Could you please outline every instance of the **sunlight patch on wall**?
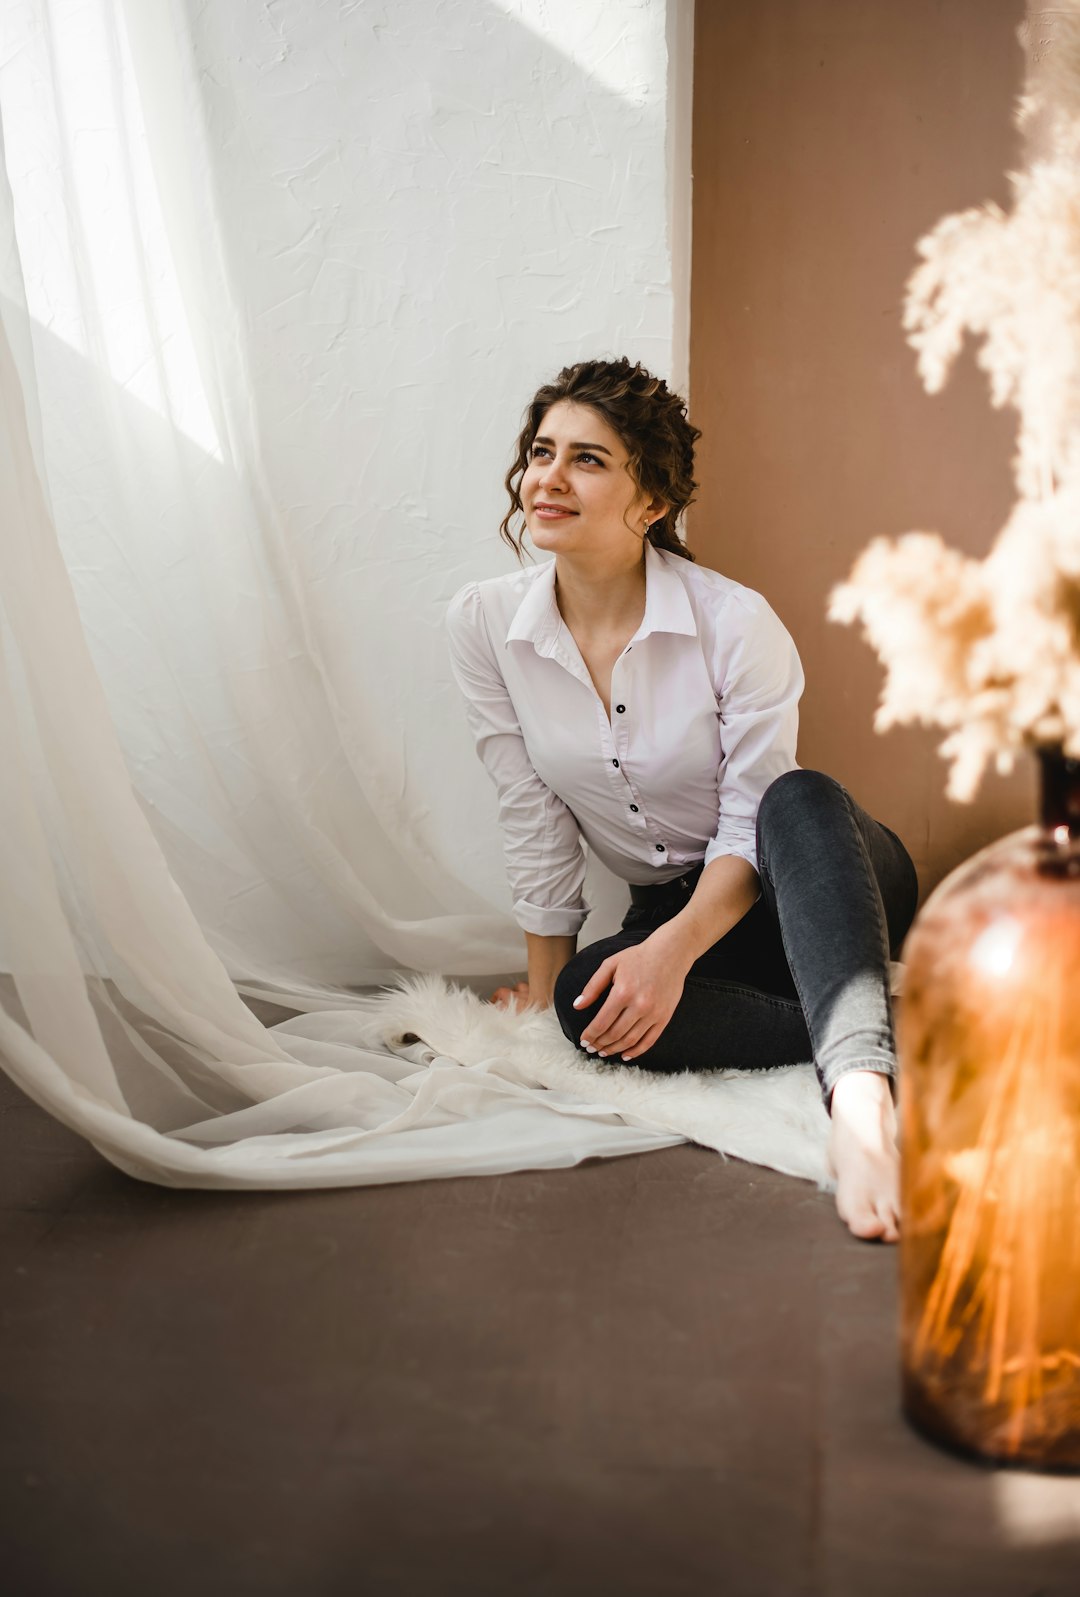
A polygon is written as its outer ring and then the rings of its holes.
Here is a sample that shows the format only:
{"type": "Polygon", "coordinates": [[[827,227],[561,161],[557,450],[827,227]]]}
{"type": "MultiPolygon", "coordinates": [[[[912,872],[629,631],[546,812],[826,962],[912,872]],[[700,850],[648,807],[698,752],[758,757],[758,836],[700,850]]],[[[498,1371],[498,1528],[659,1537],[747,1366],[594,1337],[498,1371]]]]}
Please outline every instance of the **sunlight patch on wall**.
{"type": "Polygon", "coordinates": [[[545,46],[569,59],[583,74],[636,107],[645,108],[655,104],[658,90],[662,92],[663,78],[656,71],[655,43],[647,27],[629,25],[627,11],[649,11],[649,0],[610,6],[602,10],[581,4],[579,0],[494,0],[496,7],[544,42],[545,46]]]}
{"type": "Polygon", "coordinates": [[[29,8],[12,30],[17,36],[2,68],[7,163],[16,200],[16,228],[30,314],[34,321],[108,374],[118,387],[167,419],[181,433],[219,460],[222,456],[201,378],[160,208],[122,20],[112,0],[54,0],[36,16],[29,8]]]}

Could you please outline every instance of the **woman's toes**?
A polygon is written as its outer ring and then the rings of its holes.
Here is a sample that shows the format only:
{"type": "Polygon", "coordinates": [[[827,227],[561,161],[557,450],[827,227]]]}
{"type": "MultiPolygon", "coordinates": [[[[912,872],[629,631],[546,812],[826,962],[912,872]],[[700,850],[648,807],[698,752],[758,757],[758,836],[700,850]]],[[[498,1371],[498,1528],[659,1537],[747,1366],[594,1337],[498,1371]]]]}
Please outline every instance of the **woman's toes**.
{"type": "Polygon", "coordinates": [[[837,1207],[840,1218],[847,1224],[853,1235],[866,1240],[881,1239],[885,1242],[897,1242],[899,1238],[899,1216],[894,1206],[889,1202],[875,1203],[871,1197],[860,1202],[843,1206],[838,1202],[837,1207]]]}
{"type": "Polygon", "coordinates": [[[843,1158],[838,1159],[839,1170],[836,1204],[838,1215],[855,1235],[864,1239],[882,1238],[886,1242],[898,1241],[899,1233],[899,1215],[898,1200],[894,1191],[895,1167],[890,1159],[865,1162],[860,1158],[843,1158]]]}
{"type": "Polygon", "coordinates": [[[847,1223],[853,1234],[864,1239],[872,1239],[882,1235],[886,1228],[883,1220],[872,1207],[866,1206],[856,1210],[847,1223]]]}
{"type": "Polygon", "coordinates": [[[879,1208],[879,1214],[883,1224],[883,1236],[886,1241],[895,1242],[899,1240],[900,1230],[900,1217],[897,1209],[891,1205],[883,1210],[879,1208]]]}

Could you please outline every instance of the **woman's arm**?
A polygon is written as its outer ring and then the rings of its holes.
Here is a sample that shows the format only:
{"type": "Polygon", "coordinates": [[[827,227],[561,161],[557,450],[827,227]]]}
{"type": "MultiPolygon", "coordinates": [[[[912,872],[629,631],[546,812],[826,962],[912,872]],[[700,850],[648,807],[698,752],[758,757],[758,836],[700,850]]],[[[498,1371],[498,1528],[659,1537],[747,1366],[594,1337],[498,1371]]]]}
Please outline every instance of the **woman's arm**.
{"type": "Polygon", "coordinates": [[[538,934],[526,933],[529,979],[518,983],[515,987],[499,987],[491,996],[491,1001],[499,1007],[512,1007],[520,1011],[526,1007],[547,1008],[552,1006],[555,980],[564,966],[576,953],[576,936],[543,936],[538,934]]]}
{"type": "Polygon", "coordinates": [[[542,1008],[551,1007],[556,977],[576,952],[577,936],[545,936],[526,932],[525,936],[528,954],[528,987],[530,1004],[542,1008]]]}
{"type": "Polygon", "coordinates": [[[747,590],[732,595],[718,622],[710,671],[719,711],[722,756],[718,775],[719,807],[717,831],[705,850],[705,871],[697,884],[700,890],[710,865],[720,857],[743,857],[757,874],[756,822],[762,796],[776,778],[797,766],[798,707],[806,682],[797,648],[785,625],[763,596],[747,590]]]}
{"type": "Polygon", "coordinates": [[[466,716],[478,754],[496,789],[506,868],[513,898],[513,915],[528,942],[529,986],[549,1004],[560,956],[563,963],[575,950],[577,935],[590,909],[582,896],[586,862],[576,819],[561,799],[545,784],[533,767],[514,705],[500,672],[486,623],[476,582],[468,584],[451,601],[446,617],[451,667],[465,700],[466,716]]]}
{"type": "Polygon", "coordinates": [[[650,938],[665,948],[672,967],[685,975],[697,959],[729,932],[753,906],[760,894],[760,879],[755,869],[741,856],[727,855],[716,858],[705,867],[688,902],[682,910],[651,933],[650,938]]]}

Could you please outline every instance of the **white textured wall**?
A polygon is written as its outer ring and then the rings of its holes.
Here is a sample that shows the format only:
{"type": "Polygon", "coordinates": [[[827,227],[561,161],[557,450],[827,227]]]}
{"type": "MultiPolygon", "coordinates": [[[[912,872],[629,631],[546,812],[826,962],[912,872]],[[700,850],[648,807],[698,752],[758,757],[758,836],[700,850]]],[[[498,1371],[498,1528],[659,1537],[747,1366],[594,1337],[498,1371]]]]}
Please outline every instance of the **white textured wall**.
{"type": "MultiPolygon", "coordinates": [[[[433,768],[453,769],[465,735],[455,688],[446,676],[442,624],[444,604],[463,580],[511,568],[513,557],[496,535],[505,504],[502,482],[523,406],[534,387],[566,362],[594,354],[629,355],[665,374],[685,370],[684,319],[688,268],[688,5],[650,0],[400,0],[352,7],[288,0],[273,6],[191,6],[202,55],[220,65],[221,85],[207,84],[214,134],[230,159],[222,163],[237,279],[249,284],[252,364],[274,484],[309,558],[310,581],[326,593],[323,633],[357,680],[383,684],[388,731],[380,755],[394,762],[393,747],[430,750],[433,768]],[[394,609],[409,595],[393,639],[356,633],[370,602],[368,571],[379,548],[400,548],[401,589],[385,594],[394,609]],[[682,13],[678,109],[670,122],[668,36],[682,13]],[[419,655],[431,684],[430,697],[416,694],[413,667],[419,655]]],[[[508,903],[498,849],[492,846],[493,801],[480,764],[432,795],[425,829],[435,852],[452,852],[495,902],[508,903]]]]}
{"type": "Polygon", "coordinates": [[[205,81],[214,138],[226,157],[219,166],[236,280],[246,286],[252,372],[266,430],[274,436],[273,478],[303,532],[335,522],[380,537],[438,539],[470,573],[503,508],[500,481],[520,410],[533,385],[564,362],[592,353],[628,353],[669,372],[674,322],[667,137],[667,8],[662,0],[410,0],[352,6],[285,0],[273,6],[191,6],[201,56],[215,68],[205,81]],[[318,473],[312,472],[312,435],[323,445],[318,473]]]}

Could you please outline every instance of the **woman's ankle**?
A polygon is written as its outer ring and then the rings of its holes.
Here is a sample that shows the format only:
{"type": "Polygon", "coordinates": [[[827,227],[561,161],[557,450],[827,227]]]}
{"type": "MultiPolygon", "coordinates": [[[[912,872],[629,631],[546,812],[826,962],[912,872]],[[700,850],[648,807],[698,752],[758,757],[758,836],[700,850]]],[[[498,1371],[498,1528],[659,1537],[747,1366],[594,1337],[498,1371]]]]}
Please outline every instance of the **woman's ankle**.
{"type": "Polygon", "coordinates": [[[896,1103],[896,1069],[891,1070],[869,1063],[864,1066],[852,1067],[841,1073],[833,1082],[826,1096],[826,1107],[831,1117],[838,1102],[843,1107],[887,1103],[894,1107],[896,1103]]]}

